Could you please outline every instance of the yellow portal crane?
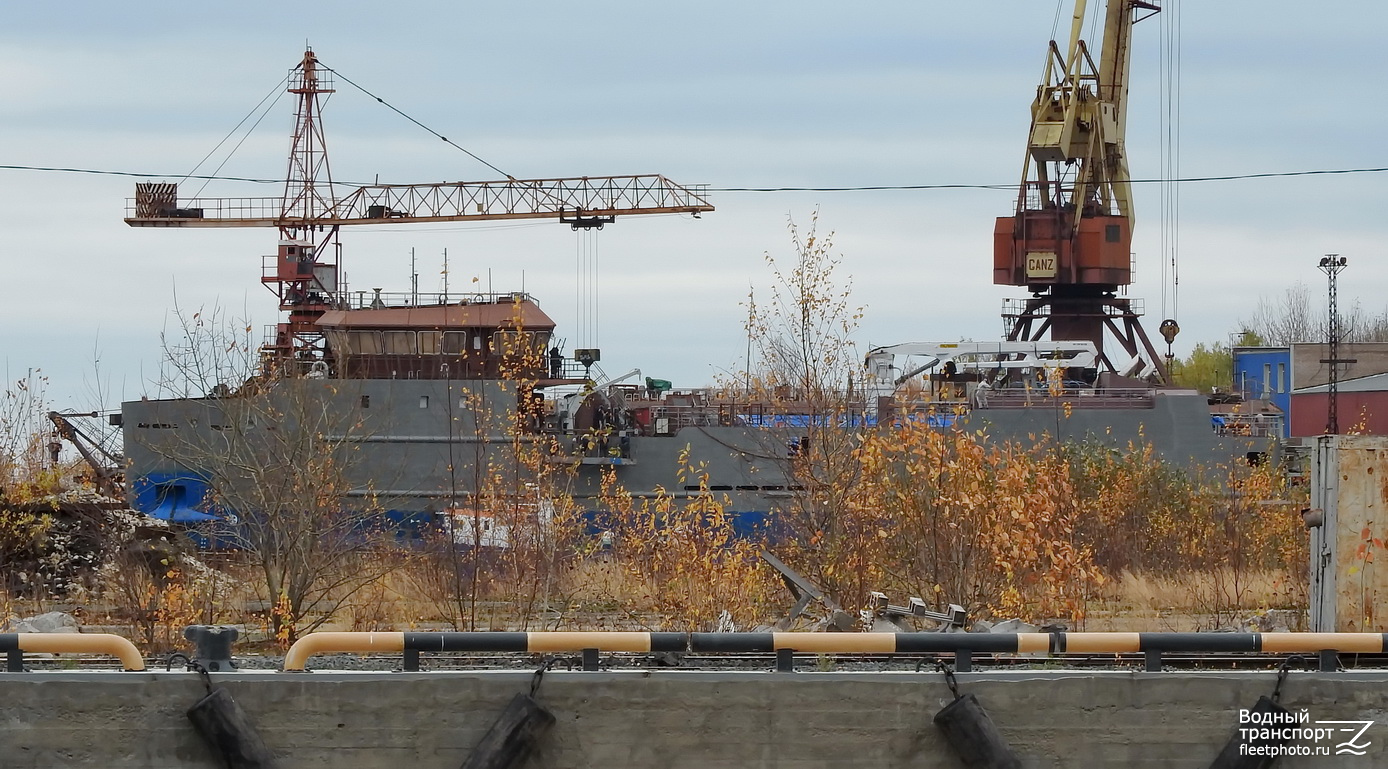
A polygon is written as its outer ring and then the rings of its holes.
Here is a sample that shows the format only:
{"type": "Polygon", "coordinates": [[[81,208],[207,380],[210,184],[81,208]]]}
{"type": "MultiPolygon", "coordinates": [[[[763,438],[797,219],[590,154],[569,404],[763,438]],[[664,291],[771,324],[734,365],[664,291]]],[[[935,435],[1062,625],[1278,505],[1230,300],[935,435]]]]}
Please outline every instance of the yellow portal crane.
{"type": "Polygon", "coordinates": [[[1102,351],[1106,328],[1115,337],[1130,358],[1142,360],[1146,374],[1165,383],[1170,380],[1166,367],[1145,334],[1130,300],[1114,296],[1119,287],[1131,284],[1133,209],[1124,142],[1132,25],[1160,10],[1156,4],[1142,0],[1107,0],[1101,56],[1097,67],[1081,32],[1086,13],[1086,0],[1076,0],[1068,47],[1064,50],[1052,39],[1043,76],[1033,106],[1026,158],[1014,215],[997,219],[994,236],[994,284],[1026,286],[1034,296],[1003,311],[1012,325],[1009,340],[1035,341],[1048,332],[1053,340],[1090,340],[1097,346],[1104,367],[1114,371],[1113,361],[1102,351]]]}
{"type": "Polygon", "coordinates": [[[322,358],[325,351],[316,320],[338,304],[338,265],[324,259],[341,226],[519,219],[556,219],[576,229],[600,228],[620,215],[685,213],[696,215],[713,210],[704,187],[684,187],[656,174],[520,180],[511,177],[498,181],[359,186],[339,198],[335,193],[320,116],[322,95],[333,93],[331,70],[319,64],[312,49],[290,73],[288,92],[297,95],[298,109],[284,191],[281,197],[180,199],[174,182],[137,183],[135,197],[127,203],[126,223],[134,227],[274,227],[280,230],[279,248],[273,264],[266,263],[261,280],[276,293],[289,321],[279,324],[276,341],[266,345],[272,355],[305,363],[322,358]]]}

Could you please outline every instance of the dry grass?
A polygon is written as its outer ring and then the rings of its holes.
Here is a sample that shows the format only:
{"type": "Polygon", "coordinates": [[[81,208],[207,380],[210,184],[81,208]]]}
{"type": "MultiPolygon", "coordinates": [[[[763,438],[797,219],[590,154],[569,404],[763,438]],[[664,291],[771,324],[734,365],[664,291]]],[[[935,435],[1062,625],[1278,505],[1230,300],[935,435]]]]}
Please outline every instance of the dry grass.
{"type": "MultiPolygon", "coordinates": [[[[1306,587],[1300,574],[1266,570],[1241,574],[1227,568],[1210,571],[1167,573],[1125,571],[1107,583],[1101,594],[1088,602],[1086,616],[1074,629],[1094,631],[1190,632],[1223,629],[1258,629],[1249,622],[1267,610],[1284,610],[1279,617],[1292,630],[1305,630],[1306,587]]],[[[473,607],[463,607],[479,630],[669,630],[656,589],[635,567],[608,553],[570,560],[543,601],[527,603],[521,596],[506,596],[504,584],[490,584],[473,607]]],[[[458,604],[443,603],[421,591],[432,564],[426,559],[405,555],[379,579],[351,595],[322,629],[369,631],[456,628],[458,604]]],[[[209,565],[202,579],[183,581],[179,609],[161,618],[159,631],[176,645],[183,624],[228,623],[243,627],[243,642],[267,644],[269,601],[257,593],[254,569],[235,554],[201,555],[209,565]]],[[[111,630],[138,637],[120,592],[109,584],[104,594],[72,596],[87,609],[83,624],[113,626],[111,630]]],[[[11,601],[0,613],[23,616],[49,609],[71,610],[66,601],[32,602],[11,601]]],[[[737,616],[740,626],[773,621],[775,617],[737,616]]]]}
{"type": "Polygon", "coordinates": [[[563,590],[579,602],[610,603],[621,603],[634,610],[650,609],[652,587],[649,583],[618,560],[607,555],[576,560],[569,564],[564,573],[563,590]]]}
{"type": "MultiPolygon", "coordinates": [[[[1272,570],[1244,573],[1223,568],[1209,571],[1172,574],[1133,573],[1125,570],[1090,607],[1084,624],[1087,631],[1193,632],[1242,627],[1248,624],[1249,619],[1268,610],[1290,610],[1299,625],[1303,624],[1306,605],[1305,586],[1300,576],[1272,570]]],[[[1291,630],[1305,630],[1295,625],[1291,630]]]]}

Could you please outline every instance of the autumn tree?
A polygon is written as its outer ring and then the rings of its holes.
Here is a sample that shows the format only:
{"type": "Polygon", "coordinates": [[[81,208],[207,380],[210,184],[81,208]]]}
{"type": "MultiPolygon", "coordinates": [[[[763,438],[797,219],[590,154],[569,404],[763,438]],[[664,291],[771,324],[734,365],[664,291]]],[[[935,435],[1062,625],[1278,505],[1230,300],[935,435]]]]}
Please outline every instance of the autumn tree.
{"type": "Polygon", "coordinates": [[[0,503],[23,503],[57,490],[58,475],[49,458],[50,427],[47,421],[46,377],[40,372],[31,371],[28,375],[13,382],[0,395],[0,503]]]}
{"type": "MultiPolygon", "coordinates": [[[[1261,296],[1252,317],[1239,321],[1240,328],[1268,345],[1285,346],[1295,343],[1320,342],[1326,340],[1328,325],[1328,310],[1324,301],[1318,297],[1313,299],[1311,288],[1304,282],[1298,281],[1277,297],[1261,296]]],[[[1344,342],[1388,342],[1388,311],[1375,315],[1368,311],[1357,300],[1345,307],[1342,300],[1340,308],[1340,325],[1344,342]]]]}
{"type": "Polygon", "coordinates": [[[287,642],[327,620],[357,591],[391,567],[391,559],[368,557],[387,538],[381,535],[381,511],[370,489],[356,488],[358,448],[368,431],[351,382],[291,376],[274,368],[261,369],[248,324],[226,318],[220,311],[186,313],[174,310],[175,326],[164,335],[164,365],[154,390],[163,397],[138,404],[148,421],[126,425],[130,457],[189,487],[205,488],[198,509],[216,519],[201,528],[213,543],[240,549],[258,573],[261,596],[269,603],[271,632],[287,642]]]}
{"type": "Polygon", "coordinates": [[[789,220],[790,258],[766,253],[765,258],[771,274],[770,301],[750,307],[747,329],[754,353],[746,381],[753,383],[749,399],[765,404],[772,412],[763,435],[764,453],[775,458],[793,493],[784,508],[775,512],[775,536],[800,548],[795,565],[823,585],[835,585],[839,549],[859,534],[845,528],[848,497],[860,478],[860,464],[855,458],[866,409],[861,395],[862,367],[853,336],[864,311],[851,303],[851,278],[840,277],[841,258],[835,254],[832,233],[820,234],[817,210],[805,229],[789,220]]]}
{"type": "Polygon", "coordinates": [[[794,255],[788,260],[767,253],[763,255],[771,274],[770,303],[750,307],[747,329],[758,359],[748,364],[765,385],[781,388],[782,398],[790,396],[812,403],[834,404],[845,393],[861,366],[852,337],[862,316],[862,307],[851,307],[851,278],[840,278],[838,271],[842,260],[833,253],[833,233],[818,234],[818,210],[813,213],[808,227],[803,229],[790,219],[787,226],[794,255]]]}
{"type": "Polygon", "coordinates": [[[1172,379],[1178,386],[1198,390],[1207,394],[1216,391],[1227,391],[1232,387],[1233,366],[1231,349],[1226,345],[1217,342],[1209,345],[1201,342],[1195,345],[1191,352],[1186,358],[1173,361],[1171,368],[1172,379]]]}
{"type": "Polygon", "coordinates": [[[574,551],[581,519],[573,498],[564,492],[575,468],[553,461],[559,450],[554,436],[541,430],[544,400],[536,388],[540,374],[546,370],[545,335],[525,329],[518,305],[507,329],[492,336],[490,350],[460,352],[463,363],[472,355],[486,355],[496,368],[495,379],[448,381],[443,427],[448,435],[444,506],[425,536],[424,571],[415,570],[414,580],[454,628],[469,631],[492,624],[478,609],[485,601],[511,601],[515,624],[526,630],[554,592],[566,558],[574,551]]]}

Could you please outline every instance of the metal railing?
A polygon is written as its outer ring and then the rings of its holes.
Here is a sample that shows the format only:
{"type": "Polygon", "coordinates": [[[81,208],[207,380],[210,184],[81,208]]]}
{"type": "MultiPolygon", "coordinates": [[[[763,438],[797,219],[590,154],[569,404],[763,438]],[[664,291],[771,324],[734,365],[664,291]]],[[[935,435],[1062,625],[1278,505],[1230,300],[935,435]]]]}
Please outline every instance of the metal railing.
{"type": "Polygon", "coordinates": [[[1283,417],[1279,414],[1249,414],[1227,413],[1214,415],[1212,419],[1216,434],[1222,436],[1241,436],[1265,438],[1280,438],[1282,434],[1283,417]]]}
{"type": "MultiPolygon", "coordinates": [[[[1013,297],[1003,299],[1001,315],[1005,318],[1016,318],[1024,314],[1028,314],[1032,317],[1046,317],[1052,314],[1050,305],[1042,305],[1029,308],[1030,299],[1013,297]]],[[[1119,300],[1126,302],[1133,315],[1145,315],[1145,301],[1139,297],[1119,297],[1119,300]]],[[[1008,325],[1006,329],[1010,332],[1012,326],[1008,325]]]]}
{"type": "Polygon", "coordinates": [[[402,292],[383,292],[355,290],[351,291],[340,291],[337,295],[337,306],[347,310],[401,308],[442,305],[482,305],[529,302],[538,306],[538,302],[530,294],[523,292],[430,291],[402,292]]]}
{"type": "Polygon", "coordinates": [[[140,198],[126,198],[125,219],[138,221],[147,219],[206,220],[275,220],[280,216],[283,203],[283,197],[244,197],[240,198],[195,198],[178,200],[176,209],[153,211],[147,210],[148,204],[140,198]]]}
{"type": "Polygon", "coordinates": [[[1076,409],[1135,408],[1154,409],[1156,396],[1154,388],[1106,388],[1102,389],[1072,388],[1062,388],[1054,392],[1043,386],[1034,387],[976,391],[975,404],[977,408],[988,409],[1053,407],[1062,408],[1066,405],[1076,409]]]}

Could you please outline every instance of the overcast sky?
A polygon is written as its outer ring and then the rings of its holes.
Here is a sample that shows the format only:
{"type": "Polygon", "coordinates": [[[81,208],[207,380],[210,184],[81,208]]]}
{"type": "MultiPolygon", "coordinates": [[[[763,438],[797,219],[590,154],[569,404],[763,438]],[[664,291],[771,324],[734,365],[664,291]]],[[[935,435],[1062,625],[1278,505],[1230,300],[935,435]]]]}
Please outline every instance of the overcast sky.
{"type": "MultiPolygon", "coordinates": [[[[11,4],[0,27],[0,164],[186,174],[278,84],[309,42],[324,63],[517,178],[649,173],[713,187],[1010,184],[1019,181],[1032,98],[1058,11],[1055,2],[1005,0],[989,3],[896,2],[508,3],[377,2],[204,4],[73,2],[11,4]]],[[[806,222],[817,207],[865,312],[859,345],[1001,336],[1001,299],[1021,292],[991,285],[993,218],[1012,213],[1014,193],[989,189],[868,192],[713,193],[713,214],[622,219],[595,237],[599,267],[598,344],[611,375],[631,369],[693,387],[742,365],[746,294],[770,283],[762,254],[791,258],[786,220],[806,222]]],[[[121,221],[135,178],[0,169],[0,254],[4,267],[0,351],[9,381],[41,367],[57,405],[88,408],[142,395],[157,366],[169,309],[218,306],[261,327],[277,321],[273,296],[259,284],[261,257],[275,248],[274,230],[132,229],[121,221]]],[[[1188,177],[1388,166],[1385,141],[1388,5],[1362,0],[1191,3],[1166,17],[1180,19],[1180,172],[1188,177]]],[[[1179,294],[1163,286],[1161,191],[1155,184],[1136,187],[1138,280],[1128,293],[1145,301],[1149,334],[1179,298],[1177,355],[1199,342],[1224,341],[1258,301],[1302,280],[1323,295],[1319,256],[1336,252],[1349,258],[1340,296],[1382,313],[1388,284],[1383,232],[1388,173],[1189,183],[1179,188],[1179,294]]],[[[358,227],[345,232],[345,268],[352,288],[408,289],[410,248],[415,248],[422,289],[436,288],[446,248],[454,287],[476,276],[501,291],[525,285],[575,345],[577,235],[558,223],[358,227]]],[[[496,174],[342,83],[323,113],[333,170],[337,179],[404,183],[492,179],[496,174]]],[[[1160,177],[1162,21],[1152,18],[1136,28],[1128,146],[1134,178],[1160,177]]],[[[294,105],[285,95],[220,171],[229,176],[283,177],[294,105]]],[[[204,196],[274,196],[266,185],[213,181],[204,196]]]]}

